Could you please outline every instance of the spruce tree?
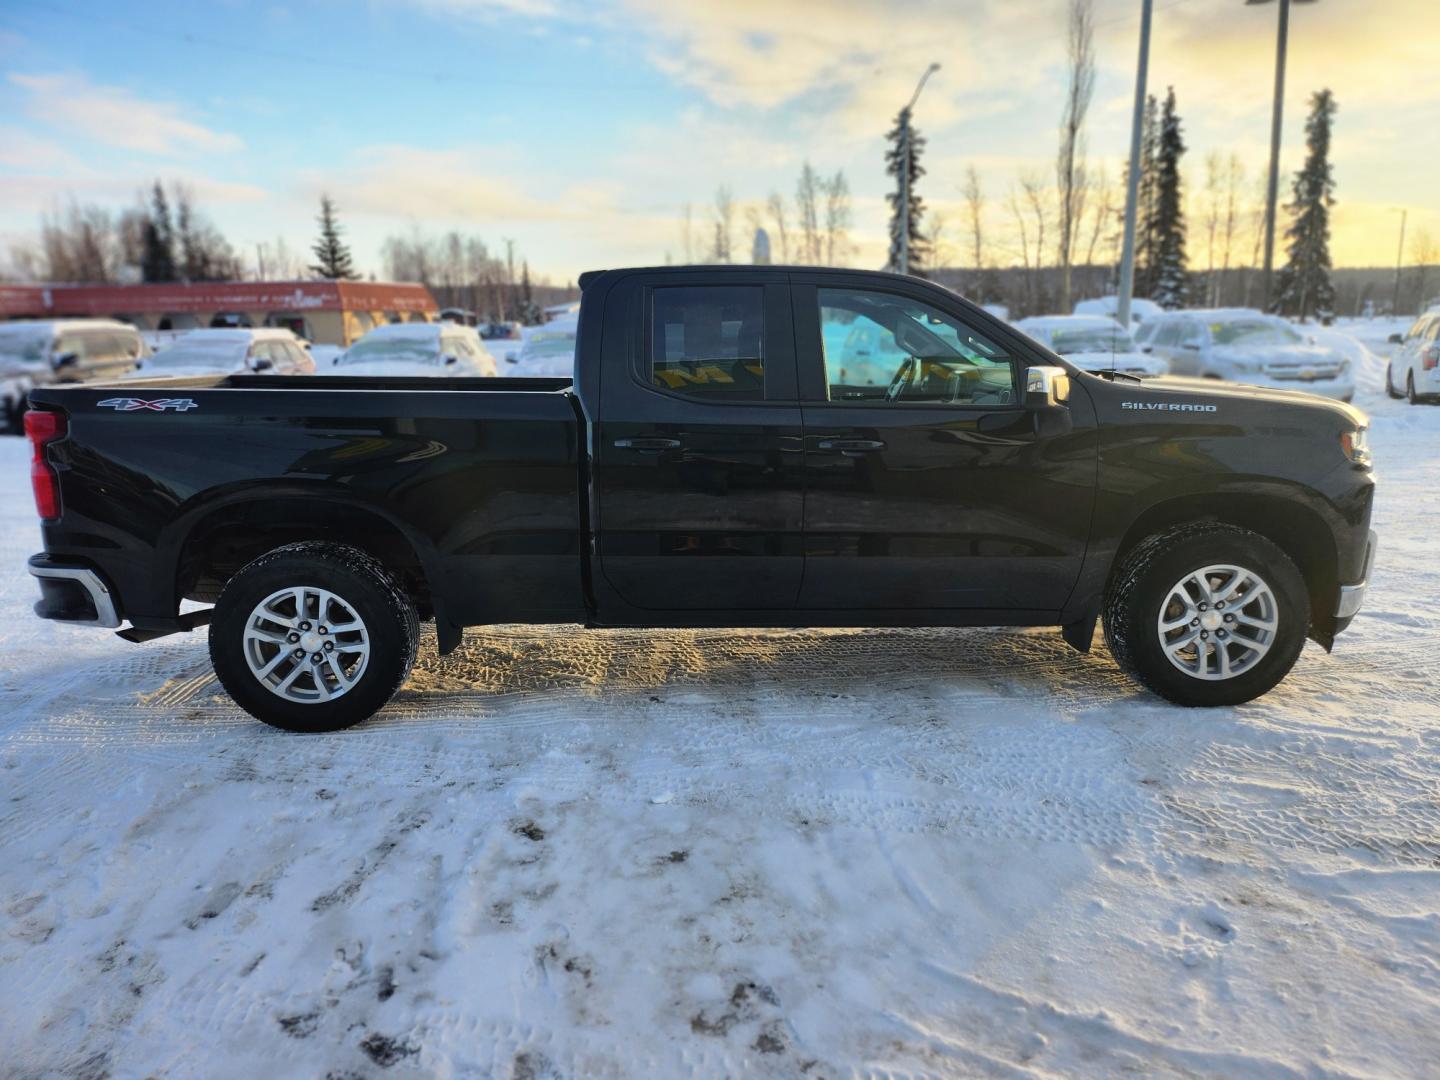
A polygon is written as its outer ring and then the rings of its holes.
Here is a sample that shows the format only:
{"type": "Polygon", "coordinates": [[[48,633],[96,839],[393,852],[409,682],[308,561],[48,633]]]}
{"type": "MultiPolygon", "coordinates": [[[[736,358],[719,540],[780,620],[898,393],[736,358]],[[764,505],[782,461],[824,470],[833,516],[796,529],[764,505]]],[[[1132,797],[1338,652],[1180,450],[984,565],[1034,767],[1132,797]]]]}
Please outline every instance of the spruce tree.
{"type": "Polygon", "coordinates": [[[895,127],[886,135],[891,147],[886,151],[887,174],[896,178],[896,190],[886,197],[891,206],[889,266],[899,272],[921,277],[926,277],[924,267],[929,254],[929,245],[921,228],[924,212],[923,202],[916,192],[916,183],[926,173],[920,162],[926,140],[911,126],[911,114],[908,106],[898,114],[895,127]],[[901,235],[908,235],[908,266],[901,266],[901,235]],[[902,205],[902,175],[908,176],[908,217],[902,205]]]}
{"type": "Polygon", "coordinates": [[[151,204],[142,228],[142,252],[141,260],[142,281],[149,283],[164,283],[177,281],[177,269],[174,250],[174,230],[168,205],[161,182],[157,179],[154,184],[151,195],[151,204]]]}
{"type": "Polygon", "coordinates": [[[328,195],[322,195],[320,214],[317,219],[321,232],[312,250],[317,260],[310,268],[313,273],[322,278],[333,280],[353,280],[357,278],[350,251],[341,238],[341,229],[338,223],[334,202],[328,195]]]}
{"type": "Polygon", "coordinates": [[[1273,311],[1299,317],[1302,321],[1311,316],[1327,321],[1334,316],[1335,291],[1330,278],[1331,260],[1329,252],[1329,209],[1333,204],[1334,178],[1328,158],[1333,120],[1337,106],[1330,89],[1323,89],[1311,97],[1311,111],[1306,123],[1307,156],[1302,169],[1295,175],[1292,200],[1286,207],[1292,219],[1285,234],[1289,242],[1287,263],[1280,272],[1277,295],[1272,304],[1273,311]]]}
{"type": "Polygon", "coordinates": [[[1150,297],[1154,288],[1158,238],[1155,232],[1155,166],[1158,125],[1158,104],[1154,94],[1149,94],[1146,99],[1142,122],[1141,149],[1137,187],[1134,296],[1150,297]]]}
{"type": "Polygon", "coordinates": [[[1159,124],[1155,164],[1154,239],[1155,244],[1151,298],[1167,309],[1179,308],[1184,304],[1188,290],[1187,260],[1185,251],[1186,229],[1181,195],[1180,158],[1185,150],[1173,87],[1168,89],[1159,124]]]}

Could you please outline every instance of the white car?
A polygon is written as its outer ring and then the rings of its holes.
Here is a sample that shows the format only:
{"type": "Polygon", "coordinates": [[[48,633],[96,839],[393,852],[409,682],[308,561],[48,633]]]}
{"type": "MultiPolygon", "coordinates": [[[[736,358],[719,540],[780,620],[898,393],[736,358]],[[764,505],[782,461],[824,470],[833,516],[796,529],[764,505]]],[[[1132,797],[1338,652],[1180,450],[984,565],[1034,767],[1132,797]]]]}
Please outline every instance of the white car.
{"type": "Polygon", "coordinates": [[[523,341],[518,350],[507,352],[504,374],[508,377],[551,377],[574,378],[576,340],[578,321],[562,319],[522,330],[523,341]]]}
{"type": "Polygon", "coordinates": [[[198,377],[215,375],[248,374],[300,375],[314,373],[315,365],[302,343],[290,330],[277,328],[235,329],[197,329],[181,336],[172,344],[137,364],[131,378],[153,378],[177,376],[198,377]]]}
{"type": "Polygon", "coordinates": [[[1170,369],[1163,358],[1143,353],[1125,328],[1112,318],[1095,315],[1072,315],[1068,316],[1039,316],[1019,320],[1015,327],[1086,371],[1118,371],[1142,377],[1167,375],[1170,369]]]}
{"type": "MultiPolygon", "coordinates": [[[[1075,304],[1073,314],[1078,315],[1098,315],[1115,318],[1118,310],[1118,297],[1111,295],[1104,297],[1079,301],[1075,304]]],[[[1164,314],[1164,309],[1154,301],[1137,297],[1131,299],[1131,322],[1137,326],[1158,316],[1164,314]]]]}
{"type": "Polygon", "coordinates": [[[1167,361],[1172,374],[1224,380],[1272,388],[1302,391],[1349,402],[1357,389],[1350,359],[1338,350],[1316,342],[1284,319],[1247,308],[1171,311],[1144,323],[1136,337],[1144,350],[1167,361]]]}
{"type": "Polygon", "coordinates": [[[497,374],[495,361],[482,342],[475,328],[449,322],[392,324],[376,327],[334,359],[327,373],[344,376],[492,377],[497,374]]]}
{"type": "Polygon", "coordinates": [[[1440,396],[1440,308],[1421,316],[1404,335],[1396,334],[1391,336],[1390,343],[1400,347],[1393,352],[1386,378],[1386,391],[1392,398],[1404,396],[1413,404],[1440,396]]]}
{"type": "Polygon", "coordinates": [[[19,431],[28,393],[33,387],[65,382],[83,382],[122,376],[151,351],[135,328],[127,324],[107,319],[0,322],[0,408],[10,429],[19,431]]]}

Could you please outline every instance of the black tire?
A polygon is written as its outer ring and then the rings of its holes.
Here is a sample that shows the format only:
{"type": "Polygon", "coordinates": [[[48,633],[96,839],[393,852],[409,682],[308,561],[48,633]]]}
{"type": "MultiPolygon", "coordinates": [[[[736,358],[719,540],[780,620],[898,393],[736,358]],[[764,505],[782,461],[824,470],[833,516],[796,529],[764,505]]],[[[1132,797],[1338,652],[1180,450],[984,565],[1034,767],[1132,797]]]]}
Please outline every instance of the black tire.
{"type": "Polygon", "coordinates": [[[246,565],[229,580],[216,603],[209,633],[210,654],[216,675],[233,700],[250,715],[277,728],[297,732],[330,732],[358,724],[382,708],[402,685],[415,660],[419,638],[417,610],[399,582],[373,556],[355,547],[312,540],[276,548],[246,565]],[[324,588],[342,599],[364,623],[371,651],[355,685],[327,700],[305,702],[283,697],[264,685],[246,662],[245,631],[256,606],[278,591],[300,586],[324,588]]]}
{"type": "Polygon", "coordinates": [[[1392,374],[1393,364],[1387,363],[1385,382],[1385,391],[1387,396],[1392,399],[1401,399],[1403,395],[1399,391],[1394,388],[1392,374]]]}
{"type": "Polygon", "coordinates": [[[1406,397],[1410,405],[1417,405],[1421,403],[1421,398],[1416,392],[1413,372],[1407,373],[1406,397]]]}
{"type": "Polygon", "coordinates": [[[1152,691],[1174,703],[1187,706],[1223,706],[1241,704],[1267,693],[1289,672],[1304,645],[1309,623],[1309,600],[1305,580],[1292,560],[1268,538],[1242,528],[1215,523],[1190,523],[1144,539],[1127,554],[1113,576],[1105,600],[1103,615],[1105,635],[1111,651],[1123,670],[1152,691]],[[1269,650],[1247,670],[1227,679],[1210,681],[1185,673],[1169,661],[1155,626],[1172,587],[1188,574],[1216,564],[1230,564],[1256,573],[1269,585],[1276,602],[1277,626],[1269,650]]]}

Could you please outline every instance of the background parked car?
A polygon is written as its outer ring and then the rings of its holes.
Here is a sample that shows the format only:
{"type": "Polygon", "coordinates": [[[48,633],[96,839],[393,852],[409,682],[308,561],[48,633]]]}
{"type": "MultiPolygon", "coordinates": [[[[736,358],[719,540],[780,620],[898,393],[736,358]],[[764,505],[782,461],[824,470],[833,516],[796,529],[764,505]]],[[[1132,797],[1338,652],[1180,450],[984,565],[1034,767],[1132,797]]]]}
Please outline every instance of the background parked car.
{"type": "Polygon", "coordinates": [[[341,375],[464,377],[493,376],[497,374],[495,361],[482,342],[475,328],[448,322],[394,324],[376,327],[334,360],[327,373],[341,375]]]}
{"type": "Polygon", "coordinates": [[[1355,394],[1355,381],[1349,358],[1332,347],[1317,343],[1284,319],[1251,309],[1212,309],[1168,312],[1143,324],[1136,337],[1143,348],[1167,361],[1173,374],[1226,380],[1274,388],[1299,390],[1349,402],[1355,394]]]}
{"type": "Polygon", "coordinates": [[[511,377],[573,377],[578,320],[561,318],[539,326],[524,328],[523,342],[518,349],[506,350],[504,375],[511,377]]]}
{"type": "Polygon", "coordinates": [[[1420,317],[1405,334],[1395,334],[1390,337],[1390,343],[1399,346],[1392,355],[1386,378],[1386,391],[1392,397],[1406,396],[1412,404],[1440,396],[1440,310],[1435,310],[1420,317]]]}
{"type": "Polygon", "coordinates": [[[151,353],[136,328],[114,320],[51,320],[47,321],[23,321],[0,324],[0,403],[8,429],[19,432],[27,394],[34,387],[63,382],[81,382],[119,377],[132,370],[138,361],[151,353]]]}
{"type": "MultiPolygon", "coordinates": [[[[1099,298],[1083,300],[1076,303],[1073,311],[1074,315],[1100,315],[1114,318],[1118,310],[1118,298],[1112,295],[1099,298]]],[[[1137,297],[1131,299],[1131,326],[1137,326],[1164,313],[1164,309],[1154,301],[1137,297]]]]}
{"type": "Polygon", "coordinates": [[[1165,375],[1170,369],[1162,357],[1144,354],[1133,339],[1129,331],[1112,318],[1095,315],[1072,315],[1068,316],[1041,316],[1022,319],[1013,325],[1020,330],[1087,371],[1102,371],[1115,370],[1143,377],[1165,375]]]}
{"type": "Polygon", "coordinates": [[[300,340],[288,329],[258,328],[254,329],[209,329],[192,331],[137,365],[132,377],[194,376],[260,373],[283,375],[314,374],[314,362],[300,340]]]}
{"type": "Polygon", "coordinates": [[[483,340],[520,340],[522,336],[522,323],[511,321],[491,321],[479,324],[477,328],[483,340]]]}

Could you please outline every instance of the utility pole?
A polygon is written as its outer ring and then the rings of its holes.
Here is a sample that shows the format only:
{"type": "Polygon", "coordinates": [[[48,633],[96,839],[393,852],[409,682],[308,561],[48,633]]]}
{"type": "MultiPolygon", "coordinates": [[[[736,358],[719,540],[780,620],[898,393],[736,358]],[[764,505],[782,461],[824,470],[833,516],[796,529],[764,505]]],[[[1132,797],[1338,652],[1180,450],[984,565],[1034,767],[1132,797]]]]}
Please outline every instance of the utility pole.
{"type": "Polygon", "coordinates": [[[1128,330],[1131,324],[1130,310],[1134,281],[1134,258],[1142,127],[1148,68],[1148,59],[1152,9],[1152,0],[1142,0],[1140,39],[1127,185],[1126,205],[1123,232],[1121,270],[1118,289],[1116,319],[1128,330]]]}
{"type": "MultiPolygon", "coordinates": [[[[1279,155],[1282,127],[1283,103],[1288,36],[1289,13],[1292,0],[1279,0],[1279,7],[1274,96],[1272,111],[1271,143],[1267,191],[1263,271],[1263,296],[1262,309],[1268,311],[1271,299],[1274,243],[1277,209],[1279,155]]],[[[1257,5],[1273,2],[1273,0],[1245,0],[1246,5],[1257,5]]],[[[1316,0],[1293,0],[1298,3],[1308,3],[1316,0]]]]}
{"type": "Polygon", "coordinates": [[[939,64],[932,62],[921,77],[909,103],[902,109],[899,117],[900,131],[900,211],[901,221],[899,266],[895,269],[900,273],[908,274],[910,270],[909,251],[910,193],[910,171],[911,167],[910,148],[912,110],[928,78],[941,68],[939,64]]]}
{"type": "MultiPolygon", "coordinates": [[[[1408,209],[1400,209],[1401,220],[1394,285],[1391,314],[1394,316],[1399,314],[1399,302],[1401,282],[1401,271],[1403,259],[1403,250],[1405,230],[1408,213],[1408,209]]],[[[1424,300],[1423,295],[1420,299],[1422,305],[1424,300]]]]}

